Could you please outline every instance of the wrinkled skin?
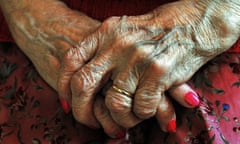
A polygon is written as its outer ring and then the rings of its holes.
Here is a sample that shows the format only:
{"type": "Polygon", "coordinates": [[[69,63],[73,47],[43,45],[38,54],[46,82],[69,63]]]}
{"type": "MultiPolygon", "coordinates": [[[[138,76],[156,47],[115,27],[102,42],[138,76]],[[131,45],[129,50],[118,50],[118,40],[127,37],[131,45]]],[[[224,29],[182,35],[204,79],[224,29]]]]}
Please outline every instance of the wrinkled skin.
{"type": "MultiPolygon", "coordinates": [[[[113,17],[103,22],[96,32],[84,39],[78,47],[70,49],[65,56],[62,66],[59,83],[59,90],[60,94],[64,94],[67,100],[71,94],[72,111],[77,120],[88,125],[93,125],[97,121],[94,115],[98,109],[93,106],[95,96],[106,83],[107,79],[111,79],[114,85],[131,93],[130,97],[117,92],[110,87],[105,93],[105,101],[106,107],[101,108],[109,111],[102,116],[110,122],[116,123],[125,128],[129,128],[134,126],[144,119],[150,118],[155,115],[159,121],[166,124],[165,120],[169,120],[174,117],[173,109],[168,99],[164,96],[164,92],[171,87],[178,86],[185,82],[205,63],[217,55],[223,52],[232,46],[239,36],[240,27],[239,23],[240,19],[240,5],[238,1],[230,2],[206,1],[183,1],[162,6],[152,12],[142,16],[122,17],[113,17]],[[78,63],[88,62],[83,66],[78,63]],[[71,87],[68,86],[71,79],[71,87]],[[85,114],[91,115],[85,118],[85,114]],[[87,62],[89,56],[91,60],[87,62]]],[[[97,97],[97,103],[101,103],[102,99],[97,97]]],[[[102,122],[102,126],[106,128],[107,126],[102,122]]],[[[161,128],[166,131],[166,126],[161,128]]]]}
{"type": "MultiPolygon", "coordinates": [[[[57,89],[57,79],[59,75],[60,64],[64,55],[68,49],[81,42],[83,38],[90,34],[98,28],[100,23],[97,21],[92,19],[81,13],[71,10],[57,0],[43,0],[39,1],[35,0],[30,1],[26,0],[17,0],[19,1],[11,0],[8,1],[0,0],[0,4],[14,38],[21,49],[31,60],[42,77],[55,89],[57,89]],[[44,8],[48,7],[48,9],[44,8]]],[[[97,120],[96,124],[100,123],[104,128],[107,134],[112,137],[116,137],[116,134],[123,129],[123,128],[116,123],[111,117],[102,97],[99,97],[94,104],[94,113],[97,120]]],[[[169,100],[167,98],[163,101],[165,106],[161,111],[172,111],[168,114],[166,114],[159,112],[159,117],[169,117],[169,119],[159,119],[159,123],[165,126],[170,119],[175,118],[173,107],[169,100]]],[[[173,93],[174,98],[187,107],[191,107],[184,102],[183,97],[185,92],[192,91],[189,86],[185,85],[172,89],[169,93],[173,93]]],[[[90,52],[85,55],[78,55],[72,58],[78,65],[82,65],[93,57],[91,47],[87,47],[83,50],[90,52]]],[[[68,67],[70,71],[74,71],[73,67],[68,67]]],[[[92,117],[92,115],[85,115],[86,118],[92,117]]],[[[66,56],[69,61],[71,57],[66,56]]],[[[109,37],[109,34],[103,37],[109,37]]],[[[70,55],[70,50],[67,55],[70,55]]],[[[60,93],[62,96],[64,93],[60,93]]],[[[61,97],[67,96],[65,95],[61,97]]]]}
{"type": "Polygon", "coordinates": [[[96,30],[100,23],[97,21],[88,17],[82,13],[70,9],[61,2],[56,0],[44,0],[40,1],[36,0],[28,1],[30,0],[10,0],[6,1],[4,0],[0,0],[0,5],[7,22],[10,30],[14,39],[23,52],[30,58],[41,75],[53,88],[57,89],[57,81],[59,70],[60,63],[63,56],[67,50],[75,45],[85,37],[89,34],[96,30]]]}

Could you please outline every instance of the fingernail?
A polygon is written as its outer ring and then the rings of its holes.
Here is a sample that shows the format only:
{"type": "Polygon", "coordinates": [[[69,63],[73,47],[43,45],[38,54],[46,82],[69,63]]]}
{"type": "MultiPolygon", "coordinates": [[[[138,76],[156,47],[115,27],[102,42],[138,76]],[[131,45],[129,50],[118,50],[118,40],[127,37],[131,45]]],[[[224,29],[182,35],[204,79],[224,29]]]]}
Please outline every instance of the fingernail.
{"type": "Polygon", "coordinates": [[[122,131],[120,131],[119,134],[118,132],[116,136],[117,138],[121,138],[125,137],[126,133],[126,131],[124,130],[122,131]]]}
{"type": "Polygon", "coordinates": [[[172,119],[174,120],[169,121],[168,125],[167,126],[167,131],[171,133],[175,133],[176,131],[176,120],[172,119]]]}
{"type": "Polygon", "coordinates": [[[195,93],[191,92],[187,92],[184,97],[185,102],[192,106],[198,106],[200,102],[197,95],[195,93]]]}
{"type": "Polygon", "coordinates": [[[65,113],[69,113],[70,112],[70,108],[68,103],[65,99],[61,99],[60,102],[63,109],[65,113]]]}

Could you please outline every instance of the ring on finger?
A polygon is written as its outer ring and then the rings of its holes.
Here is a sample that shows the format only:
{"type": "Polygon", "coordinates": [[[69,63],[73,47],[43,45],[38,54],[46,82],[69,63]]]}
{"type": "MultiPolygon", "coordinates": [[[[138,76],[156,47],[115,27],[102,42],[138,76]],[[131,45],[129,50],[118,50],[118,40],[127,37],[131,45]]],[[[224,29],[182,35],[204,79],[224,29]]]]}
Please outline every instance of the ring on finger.
{"type": "Polygon", "coordinates": [[[129,97],[133,96],[131,95],[134,95],[129,92],[114,85],[112,87],[114,91],[115,91],[121,94],[125,95],[129,97]]]}

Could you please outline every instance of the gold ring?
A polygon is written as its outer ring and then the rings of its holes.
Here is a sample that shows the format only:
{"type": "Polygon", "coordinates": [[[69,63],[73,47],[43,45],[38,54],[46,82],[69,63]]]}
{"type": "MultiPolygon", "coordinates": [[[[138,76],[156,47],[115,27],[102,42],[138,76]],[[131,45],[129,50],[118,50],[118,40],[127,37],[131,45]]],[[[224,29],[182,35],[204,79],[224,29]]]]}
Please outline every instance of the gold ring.
{"type": "Polygon", "coordinates": [[[113,85],[112,88],[117,92],[121,94],[125,95],[129,97],[133,96],[132,95],[131,93],[123,89],[116,87],[118,86],[113,85]]]}

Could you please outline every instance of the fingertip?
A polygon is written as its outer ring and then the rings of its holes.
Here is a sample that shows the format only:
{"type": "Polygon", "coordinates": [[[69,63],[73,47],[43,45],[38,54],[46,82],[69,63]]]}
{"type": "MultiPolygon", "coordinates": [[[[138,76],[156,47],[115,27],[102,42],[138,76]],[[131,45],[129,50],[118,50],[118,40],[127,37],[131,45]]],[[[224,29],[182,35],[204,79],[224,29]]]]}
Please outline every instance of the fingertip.
{"type": "Polygon", "coordinates": [[[176,131],[176,121],[177,120],[173,119],[168,122],[166,130],[170,133],[175,133],[176,131]]]}
{"type": "Polygon", "coordinates": [[[70,107],[67,101],[68,100],[62,99],[60,99],[61,106],[65,113],[69,113],[70,111],[70,107]]]}
{"type": "Polygon", "coordinates": [[[200,100],[196,92],[194,92],[194,91],[189,85],[184,83],[185,84],[182,84],[170,89],[169,92],[171,96],[172,97],[182,105],[188,108],[193,108],[199,106],[200,102],[200,100]]]}
{"type": "Polygon", "coordinates": [[[176,132],[176,116],[174,107],[169,99],[164,95],[161,100],[158,107],[156,116],[155,116],[161,128],[164,132],[168,132],[172,133],[176,132]]]}
{"type": "Polygon", "coordinates": [[[191,91],[185,93],[184,98],[185,102],[191,106],[195,107],[199,106],[200,101],[196,93],[191,91]]]}
{"type": "Polygon", "coordinates": [[[115,137],[118,138],[124,138],[126,135],[127,131],[126,130],[122,130],[118,132],[115,137]]]}

